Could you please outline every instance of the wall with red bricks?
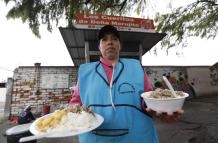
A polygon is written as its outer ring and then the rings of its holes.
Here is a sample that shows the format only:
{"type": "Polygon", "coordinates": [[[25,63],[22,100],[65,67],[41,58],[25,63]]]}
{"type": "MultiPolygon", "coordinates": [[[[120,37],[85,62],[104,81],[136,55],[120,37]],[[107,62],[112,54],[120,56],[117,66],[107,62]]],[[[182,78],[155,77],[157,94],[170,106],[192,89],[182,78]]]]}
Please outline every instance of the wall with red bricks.
{"type": "Polygon", "coordinates": [[[11,103],[10,110],[12,115],[17,115],[23,110],[25,106],[30,105],[32,106],[32,111],[35,113],[41,113],[43,105],[47,104],[51,105],[51,110],[54,110],[58,108],[62,105],[66,105],[71,98],[71,91],[68,89],[74,85],[77,77],[77,67],[66,66],[66,67],[62,66],[58,67],[54,66],[40,66],[40,63],[36,63],[35,66],[24,66],[16,68],[13,78],[13,82],[11,103]]]}

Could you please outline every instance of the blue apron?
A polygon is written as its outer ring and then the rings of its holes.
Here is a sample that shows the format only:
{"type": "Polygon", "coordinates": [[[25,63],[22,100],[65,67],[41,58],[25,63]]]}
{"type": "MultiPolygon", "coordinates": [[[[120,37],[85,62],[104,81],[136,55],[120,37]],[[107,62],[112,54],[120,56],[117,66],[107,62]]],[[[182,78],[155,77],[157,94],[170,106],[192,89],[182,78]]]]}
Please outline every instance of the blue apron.
{"type": "Polygon", "coordinates": [[[102,125],[98,128],[91,132],[80,135],[79,138],[80,143],[133,143],[137,142],[144,143],[159,143],[153,123],[152,118],[147,115],[141,109],[141,102],[140,95],[144,90],[144,73],[143,69],[141,65],[137,60],[131,59],[120,59],[118,63],[115,68],[113,79],[112,92],[113,102],[115,106],[116,110],[113,109],[110,98],[109,91],[109,85],[105,71],[100,62],[90,63],[81,65],[79,69],[79,88],[80,96],[82,103],[90,107],[94,112],[99,114],[104,117],[104,121],[102,125]]]}

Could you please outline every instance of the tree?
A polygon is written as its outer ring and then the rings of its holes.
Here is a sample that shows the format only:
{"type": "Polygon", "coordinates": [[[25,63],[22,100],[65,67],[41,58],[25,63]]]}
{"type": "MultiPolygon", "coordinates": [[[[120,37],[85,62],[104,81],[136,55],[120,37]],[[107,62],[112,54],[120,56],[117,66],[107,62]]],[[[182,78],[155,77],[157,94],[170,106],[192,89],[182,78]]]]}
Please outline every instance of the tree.
{"type": "MultiPolygon", "coordinates": [[[[55,22],[58,24],[59,20],[65,18],[69,27],[72,26],[73,22],[75,18],[75,14],[79,12],[80,12],[103,13],[115,15],[120,15],[126,12],[130,6],[132,6],[137,3],[142,3],[146,1],[142,0],[90,0],[4,0],[4,1],[7,5],[9,2],[13,2],[14,6],[10,9],[7,15],[8,19],[12,18],[13,19],[18,18],[22,20],[24,22],[28,22],[30,28],[34,34],[38,37],[40,37],[39,28],[41,24],[43,24],[47,25],[47,29],[52,32],[52,23],[55,22]]],[[[141,7],[143,6],[139,5],[139,9],[143,8],[141,7]]]]}
{"type": "Polygon", "coordinates": [[[199,36],[202,38],[215,38],[217,33],[218,25],[218,5],[217,0],[198,0],[190,4],[185,7],[180,7],[172,11],[172,13],[160,15],[161,14],[157,14],[156,20],[157,22],[157,31],[165,32],[168,34],[164,40],[162,41],[162,45],[167,47],[169,48],[177,45],[180,44],[185,37],[195,36],[199,36]]]}
{"type": "MultiPolygon", "coordinates": [[[[5,3],[14,2],[14,6],[10,9],[7,15],[7,18],[17,18],[22,19],[23,22],[28,22],[29,26],[32,31],[36,36],[40,37],[39,29],[40,25],[45,24],[48,30],[52,32],[52,23],[54,22],[58,23],[61,19],[65,19],[68,27],[72,26],[77,12],[82,12],[99,13],[115,15],[121,15],[125,16],[129,11],[132,7],[136,6],[135,11],[140,15],[145,11],[147,2],[149,0],[4,0],[5,3]]],[[[162,45],[168,47],[168,48],[176,45],[182,42],[183,38],[189,36],[200,36],[203,38],[214,38],[217,32],[218,8],[217,0],[196,0],[195,2],[188,5],[184,7],[180,7],[167,14],[157,14],[156,18],[157,26],[157,30],[161,32],[165,32],[168,34],[164,40],[162,41],[162,45]]]]}

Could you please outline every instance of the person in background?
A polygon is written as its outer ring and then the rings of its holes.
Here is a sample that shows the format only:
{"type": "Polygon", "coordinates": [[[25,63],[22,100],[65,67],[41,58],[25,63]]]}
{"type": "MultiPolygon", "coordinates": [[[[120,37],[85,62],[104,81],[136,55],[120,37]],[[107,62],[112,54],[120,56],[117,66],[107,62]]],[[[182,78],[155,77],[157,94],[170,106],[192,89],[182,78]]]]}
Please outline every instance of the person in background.
{"type": "Polygon", "coordinates": [[[120,58],[119,56],[121,48],[120,35],[116,28],[110,25],[107,25],[100,29],[98,36],[99,44],[99,49],[102,55],[99,61],[80,65],[78,73],[78,81],[74,91],[74,95],[69,103],[69,106],[73,106],[77,104],[82,104],[91,108],[93,112],[97,113],[104,117],[104,122],[99,128],[87,133],[79,135],[79,139],[80,143],[132,143],[136,142],[143,143],[158,143],[159,141],[153,122],[152,116],[157,116],[165,119],[169,117],[176,119],[181,115],[179,111],[172,116],[165,113],[155,112],[147,108],[140,96],[142,92],[154,90],[146,73],[144,73],[142,66],[138,60],[132,59],[120,58]]]}
{"type": "Polygon", "coordinates": [[[18,124],[24,124],[32,122],[34,119],[35,121],[35,118],[32,113],[31,110],[31,106],[29,105],[25,107],[25,108],[20,114],[18,118],[18,124]]]}

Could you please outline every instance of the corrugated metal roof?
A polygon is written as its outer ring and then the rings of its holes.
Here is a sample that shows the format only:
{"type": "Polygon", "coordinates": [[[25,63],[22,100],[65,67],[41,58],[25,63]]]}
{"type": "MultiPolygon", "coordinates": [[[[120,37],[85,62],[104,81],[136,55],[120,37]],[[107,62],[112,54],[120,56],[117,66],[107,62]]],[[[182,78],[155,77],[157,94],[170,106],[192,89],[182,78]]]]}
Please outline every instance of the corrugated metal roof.
{"type": "Polygon", "coordinates": [[[6,88],[6,83],[0,83],[0,88],[6,88]]]}
{"type": "Polygon", "coordinates": [[[218,71],[218,62],[215,63],[215,64],[210,67],[210,69],[215,69],[213,70],[217,69],[218,71]]]}
{"type": "MultiPolygon", "coordinates": [[[[89,42],[89,49],[90,61],[95,61],[99,59],[98,43],[97,38],[99,29],[78,29],[74,27],[70,28],[67,28],[59,27],[59,29],[65,43],[71,57],[75,66],[79,66],[81,64],[86,62],[85,57],[85,41],[89,42]]],[[[121,57],[127,57],[138,58],[139,60],[139,48],[140,42],[142,45],[142,56],[161,40],[165,37],[166,33],[158,33],[140,32],[120,31],[120,35],[122,44],[121,57]]]]}

